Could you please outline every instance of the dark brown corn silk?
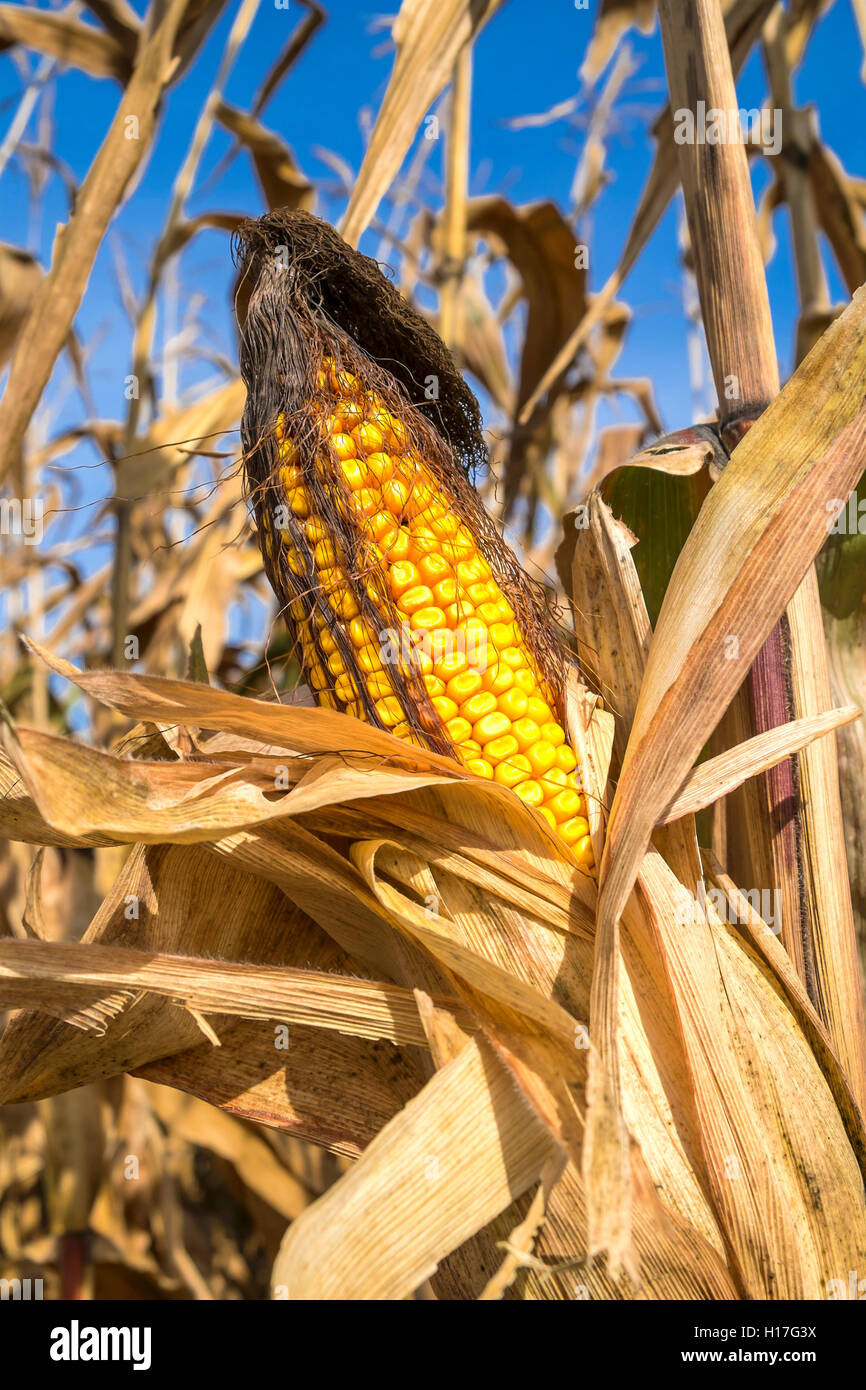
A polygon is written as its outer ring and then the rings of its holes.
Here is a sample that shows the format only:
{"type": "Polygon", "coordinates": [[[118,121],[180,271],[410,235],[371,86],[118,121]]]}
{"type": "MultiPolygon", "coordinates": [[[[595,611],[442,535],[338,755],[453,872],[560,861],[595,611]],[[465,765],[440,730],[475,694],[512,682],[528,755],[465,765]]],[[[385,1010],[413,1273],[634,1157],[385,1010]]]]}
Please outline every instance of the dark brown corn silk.
{"type": "MultiPolygon", "coordinates": [[[[388,578],[389,561],[373,548],[370,531],[334,444],[333,415],[338,399],[356,394],[360,412],[391,423],[384,429],[389,450],[403,459],[422,461],[447,509],[465,525],[513,611],[515,625],[537,669],[548,704],[563,725],[564,655],[543,601],[543,591],[528,578],[501,537],[472,484],[473,471],[486,460],[479,406],[437,334],[383,275],[377,263],[350,248],[331,226],[305,212],[276,211],[241,226],[234,247],[239,270],[237,307],[241,338],[240,364],[247,395],[242,434],[246,479],[261,541],[266,572],[291,631],[299,638],[308,679],[312,663],[317,699],[382,727],[394,726],[395,717],[383,720],[347,628],[355,615],[371,633],[399,632],[407,620],[396,606],[388,578]],[[311,541],[306,517],[291,508],[291,495],[300,482],[310,500],[309,512],[322,524],[311,541]],[[322,558],[335,558],[328,584],[321,583],[322,558]],[[351,678],[348,684],[332,672],[341,670],[351,678]]],[[[453,742],[428,693],[418,658],[404,647],[398,663],[387,668],[391,687],[401,711],[400,725],[432,750],[454,754],[453,742]]]]}

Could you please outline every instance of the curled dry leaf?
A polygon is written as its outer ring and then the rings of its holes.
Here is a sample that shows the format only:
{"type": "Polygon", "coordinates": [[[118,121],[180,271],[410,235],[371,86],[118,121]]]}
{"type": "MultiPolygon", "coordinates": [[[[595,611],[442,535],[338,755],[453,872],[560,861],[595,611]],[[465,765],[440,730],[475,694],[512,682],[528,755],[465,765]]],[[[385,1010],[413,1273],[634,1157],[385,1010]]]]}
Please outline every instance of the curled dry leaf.
{"type": "MultiPolygon", "coordinates": [[[[74,842],[73,819],[91,840],[137,842],[81,946],[12,941],[0,951],[3,997],[28,1007],[9,1024],[0,1079],[3,1096],[24,1100],[131,1070],[361,1160],[291,1225],[273,1281],[296,1297],[407,1297],[425,1278],[482,1292],[491,1275],[483,1241],[533,1231],[534,1254],[508,1257],[499,1279],[508,1296],[563,1297],[579,1282],[601,1297],[813,1296],[832,1269],[862,1257],[862,1133],[831,1038],[790,983],[711,910],[683,955],[681,916],[702,904],[688,857],[676,838],[643,856],[619,939],[595,936],[593,883],[514,795],[462,775],[454,763],[333,712],[241,699],[207,685],[104,672],[81,673],[43,652],[55,669],[130,718],[198,731],[175,762],[122,759],[24,728],[8,733],[0,823],[37,843],[74,842]],[[121,983],[132,998],[96,1037],[42,1011],[112,997],[121,983]],[[735,1158],[754,1185],[767,1146],[774,1152],[772,1218],[755,1214],[750,1183],[729,1181],[725,1166],[735,1158]],[[594,1067],[603,1091],[588,1095],[615,1123],[611,1143],[587,1142],[584,1088],[594,1067]],[[805,1153],[802,1095],[832,1141],[818,1156],[805,1153]],[[531,1194],[554,1164],[561,1176],[548,1192],[543,1222],[531,1194]],[[273,1025],[281,1019],[291,1031],[292,1047],[275,1057],[273,1025]],[[627,1169],[609,1191],[610,1157],[626,1153],[627,1169]],[[276,759],[291,770],[286,791],[273,793],[276,759]],[[435,1037],[439,1069],[433,1077],[420,1061],[435,1037]],[[833,1198],[816,1212],[805,1195],[816,1187],[833,1198]],[[594,1247],[613,1256],[607,1266],[590,1258],[594,1247]],[[198,1016],[221,1044],[202,1039],[198,1016]]],[[[569,707],[601,813],[605,800],[614,721],[578,684],[569,707]]],[[[631,563],[605,510],[597,510],[592,535],[614,576],[631,563]]],[[[634,688],[646,654],[636,643],[634,688]]],[[[634,595],[633,626],[647,628],[634,595]]]]}

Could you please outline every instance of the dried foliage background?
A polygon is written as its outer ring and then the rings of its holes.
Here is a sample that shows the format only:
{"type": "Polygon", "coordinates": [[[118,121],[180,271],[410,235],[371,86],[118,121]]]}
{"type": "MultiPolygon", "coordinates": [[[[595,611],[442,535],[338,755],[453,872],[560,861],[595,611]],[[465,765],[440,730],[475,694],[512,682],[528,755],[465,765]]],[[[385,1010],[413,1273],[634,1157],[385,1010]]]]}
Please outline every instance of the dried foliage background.
{"type": "MultiPolygon", "coordinates": [[[[160,109],[187,77],[225,4],[154,0],[142,19],[122,0],[55,9],[0,4],[0,44],[20,70],[22,95],[0,155],[27,168],[36,201],[48,176],[72,179],[54,158],[50,112],[72,67],[117,85],[118,112],[81,186],[70,185],[70,215],[46,267],[19,246],[0,246],[0,362],[10,369],[0,408],[0,496],[45,499],[45,536],[37,546],[1,537],[0,700],[14,727],[0,774],[9,839],[0,840],[0,1006],[42,1008],[46,1049],[37,1056],[14,1018],[1,1044],[0,1091],[17,1102],[0,1110],[0,1277],[45,1277],[47,1297],[264,1298],[285,1230],[338,1180],[411,1097],[420,1134],[424,1105],[456,1114],[494,1063],[474,1036],[473,1007],[500,1041],[521,1009],[549,1034],[541,1062],[530,1028],[522,1061],[564,1073],[570,1018],[523,983],[503,984],[517,920],[567,920],[566,867],[539,869],[538,830],[513,824],[504,867],[484,856],[487,800],[468,798],[465,825],[481,837],[474,853],[454,842],[435,882],[466,928],[463,946],[424,937],[425,855],[462,813],[435,758],[351,809],[367,764],[319,768],[291,821],[268,821],[266,786],[276,757],[328,758],[304,723],[296,660],[278,624],[241,488],[237,432],[244,399],[235,361],[213,360],[213,377],[187,398],[175,391],[178,359],[201,351],[182,255],[202,228],[226,232],[225,299],[234,293],[228,241],[244,217],[277,206],[316,210],[325,194],[344,198],[343,234],[352,244],[371,225],[405,295],[427,314],[485,399],[491,467],[479,484],[489,510],[517,542],[528,568],[587,617],[577,645],[588,679],[621,718],[613,773],[650,785],[654,767],[622,738],[662,717],[637,690],[669,577],[719,462],[700,429],[664,441],[651,380],[617,373],[633,313],[621,288],[680,186],[670,107],[653,117],[656,157],[626,229],[616,272],[600,287],[575,260],[575,244],[592,240],[612,127],[636,68],[628,34],[654,23],[654,4],[602,1],[581,68],[582,144],[569,195],[521,207],[502,195],[468,198],[473,37],[501,4],[405,0],[393,26],[394,70],[357,179],[335,154],[328,190],[308,179],[266,110],[305,52],[335,62],[325,7],[298,0],[296,25],[267,73],[250,74],[248,107],[229,106],[223,92],[243,53],[259,0],[237,2],[219,72],[177,168],[140,297],[117,264],[136,391],[119,419],[96,418],[88,382],[91,348],[75,331],[96,254],[158,134],[160,109]],[[232,134],[232,157],[251,159],[261,189],[261,207],[187,214],[214,130],[232,134]],[[57,539],[84,494],[81,473],[63,465],[83,439],[110,465],[112,482],[83,541],[57,539]],[[426,114],[447,88],[440,110],[446,142],[444,198],[430,204],[423,179],[424,141],[405,157],[426,114]],[[486,973],[469,963],[482,875],[505,935],[501,960],[486,973]],[[198,703],[186,685],[160,714],[160,692],[98,682],[108,667],[200,683],[198,703]],[[247,726],[219,692],[280,697],[296,722],[247,726]],[[225,784],[196,822],[197,754],[225,762],[225,784]],[[354,835],[353,814],[375,824],[380,838],[348,868],[334,848],[354,835]],[[606,612],[598,600],[612,571],[637,594],[632,613],[606,612]],[[601,401],[630,398],[638,423],[597,429],[601,401]],[[384,902],[409,935],[383,949],[374,924],[384,902]],[[592,525],[578,564],[573,511],[593,493],[592,525]],[[64,949],[86,936],[99,941],[87,979],[64,949]],[[285,1073],[272,1071],[274,1020],[290,1021],[285,1073]],[[317,880],[326,885],[337,926],[329,937],[316,921],[317,880]],[[77,424],[57,426],[54,412],[72,390],[83,407],[77,424]],[[168,355],[156,313],[171,303],[180,325],[168,355]],[[148,888],[160,896],[160,938],[150,935],[148,888]],[[72,734],[95,751],[77,761],[57,736],[72,734]],[[407,958],[423,994],[383,981],[403,978],[407,958]],[[138,784],[127,753],[157,770],[138,784]],[[632,682],[611,687],[628,649],[632,682]],[[138,139],[123,138],[128,112],[138,112],[138,139]],[[181,788],[169,778],[184,761],[191,779],[181,788]],[[204,958],[245,963],[208,972],[204,958]],[[243,939],[227,934],[242,907],[243,939]],[[216,1043],[234,1058],[228,1080],[216,1043]],[[112,557],[93,567],[89,545],[112,557]]],[[[866,278],[866,185],[822,141],[814,111],[796,106],[796,72],[827,1],[728,0],[723,9],[734,72],[758,46],[766,63],[768,104],[784,110],[786,146],[758,215],[763,258],[773,254],[773,213],[791,218],[799,308],[797,364],[819,343],[798,386],[814,404],[816,458],[856,416],[855,394],[829,423],[821,405],[844,360],[862,378],[863,303],[831,304],[825,260],[832,255],[852,297],[866,278]]],[[[549,1297],[555,1265],[569,1297],[569,1222],[585,1200],[538,1117],[518,1116],[526,1141],[505,1179],[492,1158],[495,1123],[523,1102],[508,1082],[489,1080],[490,1109],[473,1124],[477,1160],[443,1212],[438,1296],[511,1293],[519,1266],[525,1296],[549,1297]],[[549,1197],[546,1237],[534,1244],[549,1197]]],[[[866,733],[863,538],[838,534],[824,544],[816,561],[837,716],[806,708],[800,727],[691,783],[667,819],[699,812],[700,839],[725,861],[725,825],[709,808],[722,794],[836,727],[849,872],[860,941],[866,947],[866,733]]],[[[780,1056],[832,1133],[857,1130],[846,1105],[862,1096],[858,1043],[816,1013],[792,974],[788,984],[810,1038],[831,1039],[848,1077],[827,1087],[798,1042],[780,1056]]],[[[731,1286],[708,1186],[672,1147],[663,1182],[679,1189],[702,1243],[700,1294],[722,1298],[758,1285],[746,1259],[731,1286]]],[[[324,1207],[280,1257],[308,1294],[331,1292],[309,1272],[318,1261],[354,1288],[339,1225],[324,1207]]],[[[560,996],[588,1016],[595,901],[586,890],[560,996]]],[[[693,1294],[684,1230],[674,1221],[663,1233],[668,1259],[653,1296],[693,1294]]],[[[381,1137],[370,1165],[416,1164],[402,1196],[407,1220],[425,1204],[423,1137],[412,1147],[393,1158],[381,1137]]],[[[696,393],[704,392],[693,249],[684,230],[681,267],[691,293],[696,393]]],[[[737,979],[739,1010],[759,1011],[760,941],[737,979]]],[[[854,484],[859,437],[827,463],[822,483],[854,484]]],[[[431,1297],[428,1266],[417,1251],[400,1274],[406,1289],[431,1297]]],[[[769,427],[794,436],[802,421],[784,392],[769,427]]],[[[532,1098],[558,1115],[564,1152],[575,1156],[562,1095],[532,1098]]],[[[660,852],[647,870],[643,891],[662,893],[672,874],[660,852]]],[[[542,928],[534,937],[540,975],[550,984],[558,973],[542,928]]],[[[794,483],[767,469],[760,482],[792,508],[794,483]]],[[[706,709],[677,737],[702,739],[713,724],[706,709]]],[[[795,560],[774,594],[781,611],[797,580],[795,560]]],[[[443,1154],[458,1155],[468,1135],[440,1133],[443,1154]]],[[[615,1276],[598,1272],[592,1295],[614,1297],[615,1276]]],[[[639,835],[612,806],[611,835],[639,835]]],[[[639,1223],[635,1240],[645,1259],[656,1237],[639,1223]]],[[[803,537],[800,574],[822,541],[803,537]]],[[[698,643],[677,679],[696,678],[698,643]]],[[[600,1249],[616,1247],[617,1230],[597,1231],[600,1249]]],[[[589,708],[583,720],[590,742],[602,736],[589,708]]],[[[686,963],[699,993],[705,960],[686,963]]],[[[811,1271],[791,1292],[814,1297],[811,1271]]],[[[769,1089],[772,1066],[751,1061],[769,1089]]],[[[770,584],[756,558],[750,580],[770,584]]]]}

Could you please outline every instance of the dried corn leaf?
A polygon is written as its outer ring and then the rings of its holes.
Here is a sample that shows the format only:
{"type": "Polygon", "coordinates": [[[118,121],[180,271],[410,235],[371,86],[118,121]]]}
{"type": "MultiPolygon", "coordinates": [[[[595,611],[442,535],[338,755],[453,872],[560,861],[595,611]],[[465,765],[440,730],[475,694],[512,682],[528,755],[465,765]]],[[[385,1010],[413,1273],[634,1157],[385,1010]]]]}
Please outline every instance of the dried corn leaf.
{"type": "Polygon", "coordinates": [[[128,80],[131,70],[130,53],[127,47],[107,32],[85,23],[68,13],[51,12],[20,5],[2,4],[0,8],[0,52],[18,44],[53,57],[94,77],[111,77],[123,84],[128,80]]]}
{"type": "MultiPolygon", "coordinates": [[[[94,944],[0,941],[0,1008],[38,1008],[53,1012],[75,994],[85,998],[119,988],[131,993],[150,992],[195,1011],[293,1023],[331,1029],[353,1036],[424,1046],[426,1040],[412,992],[380,982],[354,979],[336,974],[270,966],[249,966],[230,961],[214,963],[200,959],[94,944]]],[[[463,1027],[472,1027],[456,1000],[446,1001],[437,996],[438,1006],[457,1008],[463,1027]]]]}
{"type": "Polygon", "coordinates": [[[225,128],[229,130],[250,153],[268,208],[304,208],[311,211],[314,200],[313,186],[300,171],[294,156],[286,143],[276,134],[265,127],[253,116],[221,101],[216,108],[216,117],[225,128]]]}
{"type": "Polygon", "coordinates": [[[404,1299],[435,1272],[439,1261],[506,1207],[535,1181],[554,1150],[553,1140],[517,1090],[504,1067],[486,1044],[472,1042],[429,1081],[423,1090],[378,1135],[352,1170],[289,1227],[272,1274],[273,1295],[293,1299],[404,1299]]]}
{"type": "Polygon", "coordinates": [[[590,84],[597,81],[610,59],[621,38],[630,28],[635,27],[645,34],[650,34],[655,24],[655,0],[601,0],[596,17],[592,38],[585,55],[580,71],[581,80],[590,84]]]}
{"type": "Polygon", "coordinates": [[[401,165],[425,113],[450,80],[459,51],[473,39],[498,8],[502,0],[404,0],[392,30],[397,52],[393,71],[345,216],[342,231],[347,242],[356,245],[401,165]]]}
{"type": "MultiPolygon", "coordinates": [[[[653,825],[673,787],[679,789],[705,742],[742,680],[754,656],[827,534],[827,499],[847,495],[860,473],[866,414],[856,414],[860,399],[857,382],[863,340],[860,320],[866,309],[866,298],[860,297],[830,330],[740,446],[705,504],[678,562],[659,619],[610,822],[600,890],[600,920],[619,915],[632,885],[653,825]]],[[[848,1063],[857,1061],[850,1040],[844,1050],[848,1063]]]]}
{"type": "Polygon", "coordinates": [[[164,87],[172,73],[175,40],[188,7],[188,0],[168,0],[141,50],[114,120],[79,192],[74,213],[57,242],[50,272],[42,283],[22,331],[0,408],[0,480],[15,466],[27,427],[49,377],[57,356],[66,341],[79,306],[102,238],[155,134],[158,107],[164,87]],[[138,139],[125,139],[127,111],[137,114],[138,139]]]}

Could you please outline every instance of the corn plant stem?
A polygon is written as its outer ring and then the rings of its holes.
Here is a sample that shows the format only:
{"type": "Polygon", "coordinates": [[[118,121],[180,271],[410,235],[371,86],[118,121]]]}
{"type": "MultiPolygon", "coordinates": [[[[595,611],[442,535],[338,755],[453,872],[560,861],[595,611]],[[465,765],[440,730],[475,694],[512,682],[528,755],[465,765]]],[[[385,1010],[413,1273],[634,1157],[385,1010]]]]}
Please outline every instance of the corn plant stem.
{"type": "Polygon", "coordinates": [[[141,304],[135,329],[133,352],[133,373],[139,383],[137,392],[130,397],[125,440],[127,453],[132,451],[137,433],[142,395],[150,398],[150,363],[155,325],[157,294],[165,265],[172,254],[175,233],[179,224],[203,154],[213,128],[219,103],[239,52],[248,34],[259,5],[259,0],[244,0],[233,24],[214,83],[197,121],[190,144],[174,183],[165,224],[150,264],[147,288],[141,304]]]}
{"type": "MultiPolygon", "coordinates": [[[[827,1023],[861,1104],[866,1097],[861,1004],[851,982],[857,980],[854,929],[847,879],[832,871],[833,860],[845,864],[834,741],[827,739],[818,759],[833,758],[833,768],[807,759],[788,760],[751,785],[746,802],[750,820],[770,827],[773,881],[752,880],[752,886],[777,888],[782,893],[783,941],[821,1016],[827,1023]],[[802,795],[801,773],[805,772],[809,786],[820,779],[824,799],[820,834],[814,798],[802,795]]],[[[770,307],[760,249],[745,145],[736,137],[720,144],[686,143],[679,146],[680,171],[694,252],[705,332],[717,390],[723,439],[730,450],[779,389],[770,307]]],[[[807,711],[794,699],[831,703],[815,573],[811,568],[782,621],[759,654],[747,684],[752,732],[761,733],[807,711]]],[[[661,0],[659,9],[672,109],[698,112],[698,101],[706,102],[705,110],[737,111],[738,103],[719,0],[661,0]]]]}
{"type": "MultiPolygon", "coordinates": [[[[779,389],[768,294],[757,234],[745,147],[738,143],[705,144],[698,129],[698,103],[727,112],[739,109],[719,5],[702,0],[693,7],[669,0],[660,6],[672,109],[695,112],[694,142],[679,145],[681,176],[707,345],[719,402],[720,422],[731,444],[747,420],[757,416],[779,389]]],[[[735,877],[752,886],[779,888],[783,895],[783,941],[804,980],[807,972],[797,867],[796,828],[789,813],[794,803],[793,768],[790,762],[745,790],[745,807],[748,830],[747,863],[736,852],[737,841],[731,844],[735,877]]],[[[784,676],[784,641],[777,629],[759,655],[749,684],[747,705],[740,698],[739,733],[760,733],[791,716],[784,676]]]]}
{"type": "MultiPolygon", "coordinates": [[[[671,140],[673,132],[670,105],[655,120],[653,128],[659,147],[617,265],[599,292],[592,298],[583,317],[544,372],[520,411],[518,423],[525,424],[545,393],[574,360],[593,329],[600,323],[628,277],[676,191],[676,178],[660,148],[671,140]]],[[[745,24],[735,24],[741,7],[735,5],[727,14],[732,67],[737,74],[745,62],[757,37],[772,0],[762,0],[745,19],[745,24]]]]}
{"type": "Polygon", "coordinates": [[[445,225],[443,278],[440,296],[440,335],[449,347],[454,348],[457,308],[465,258],[472,74],[472,47],[468,43],[461,51],[456,62],[451,93],[450,116],[446,155],[445,225]]]}
{"type": "Polygon", "coordinates": [[[801,313],[797,334],[797,364],[805,356],[823,327],[830,309],[828,281],[820,252],[817,218],[811,184],[807,171],[808,151],[813,135],[808,113],[795,109],[793,98],[790,70],[786,48],[785,9],[778,3],[766,22],[763,38],[763,50],[773,108],[780,114],[787,145],[781,151],[781,181],[790,220],[801,313]]]}

